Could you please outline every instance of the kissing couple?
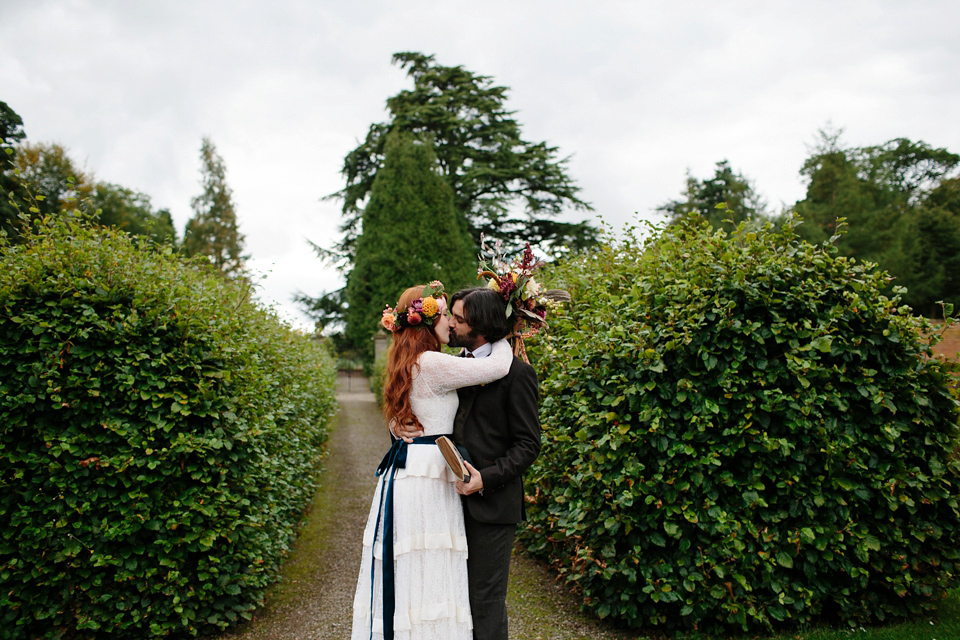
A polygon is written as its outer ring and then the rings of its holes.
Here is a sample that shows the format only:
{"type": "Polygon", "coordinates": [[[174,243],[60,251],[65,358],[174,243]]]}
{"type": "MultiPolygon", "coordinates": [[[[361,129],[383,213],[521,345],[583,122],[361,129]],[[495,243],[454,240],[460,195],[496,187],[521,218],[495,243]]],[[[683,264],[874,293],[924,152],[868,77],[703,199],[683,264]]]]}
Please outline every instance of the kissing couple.
{"type": "Polygon", "coordinates": [[[499,640],[508,638],[506,602],[509,565],[517,523],[525,519],[522,473],[536,460],[540,450],[537,379],[533,368],[514,354],[508,339],[516,328],[503,295],[492,287],[460,290],[448,300],[440,282],[406,288],[394,309],[384,311],[382,325],[392,333],[385,375],[382,409],[395,441],[377,471],[379,479],[363,536],[362,557],[353,611],[352,639],[421,640],[499,640]],[[465,454],[468,477],[460,481],[449,468],[435,440],[442,435],[450,437],[465,454]],[[462,348],[459,356],[441,352],[442,344],[462,348]]]}

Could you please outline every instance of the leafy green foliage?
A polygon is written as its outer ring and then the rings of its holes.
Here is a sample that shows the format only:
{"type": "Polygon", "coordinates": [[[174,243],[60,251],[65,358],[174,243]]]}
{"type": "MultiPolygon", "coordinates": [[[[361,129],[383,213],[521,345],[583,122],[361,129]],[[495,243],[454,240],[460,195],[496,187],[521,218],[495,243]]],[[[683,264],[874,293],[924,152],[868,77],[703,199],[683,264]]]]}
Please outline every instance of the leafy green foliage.
{"type": "MultiPolygon", "coordinates": [[[[10,108],[6,102],[0,101],[0,144],[3,148],[7,148],[16,144],[23,140],[25,136],[22,119],[17,113],[10,108]]],[[[1,158],[0,165],[6,167],[9,163],[8,158],[1,158]]]]}
{"type": "Polygon", "coordinates": [[[375,358],[369,380],[371,393],[373,393],[378,406],[382,408],[383,400],[383,390],[385,379],[386,368],[388,359],[387,357],[388,351],[384,350],[380,355],[375,358]]]}
{"type": "Polygon", "coordinates": [[[38,211],[34,212],[34,217],[50,214],[61,214],[76,208],[78,200],[87,200],[93,192],[94,182],[92,174],[82,171],[63,146],[58,144],[30,143],[19,144],[15,158],[16,167],[19,171],[17,178],[36,197],[31,199],[38,211]]]}
{"type": "Polygon", "coordinates": [[[98,223],[120,229],[130,234],[147,236],[158,243],[170,242],[175,244],[177,235],[170,212],[165,209],[155,211],[148,195],[118,185],[106,183],[96,183],[87,206],[100,211],[98,223]]]}
{"type": "Polygon", "coordinates": [[[476,267],[469,239],[458,225],[450,189],[436,171],[436,157],[429,145],[416,142],[411,136],[394,133],[388,138],[384,166],[378,173],[363,215],[363,233],[358,241],[355,264],[347,276],[346,295],[347,306],[345,338],[369,363],[373,358],[373,337],[385,306],[393,306],[401,293],[408,287],[440,280],[452,291],[474,280],[476,267]]]}
{"type": "Polygon", "coordinates": [[[956,532],[960,529],[957,405],[946,386],[951,366],[929,357],[925,323],[881,293],[889,281],[885,273],[796,239],[789,224],[778,232],[741,226],[728,236],[695,216],[639,242],[635,234],[554,269],[550,284],[570,290],[574,303],[551,314],[550,332],[531,345],[541,382],[544,447],[531,475],[535,492],[524,540],[528,549],[555,562],[595,614],[618,619],[631,626],[712,631],[793,627],[823,620],[861,624],[928,613],[957,581],[960,562],[956,532]]]}
{"type": "Polygon", "coordinates": [[[170,213],[166,210],[154,210],[147,195],[113,184],[96,182],[91,173],[80,170],[65,148],[57,144],[22,143],[25,137],[20,117],[4,103],[0,102],[0,150],[4,154],[0,160],[0,227],[11,240],[18,241],[22,226],[31,220],[47,215],[64,215],[79,207],[90,212],[99,211],[99,215],[86,215],[85,219],[120,229],[132,234],[148,236],[159,243],[176,241],[176,233],[170,213]]]}
{"type": "Polygon", "coordinates": [[[333,362],[328,353],[249,301],[246,290],[202,267],[186,262],[168,247],[158,250],[115,230],[95,228],[70,216],[49,216],[20,244],[0,246],[0,617],[6,638],[115,637],[138,638],[195,635],[222,629],[251,614],[286,553],[300,515],[313,494],[315,476],[335,408],[333,362]]]}

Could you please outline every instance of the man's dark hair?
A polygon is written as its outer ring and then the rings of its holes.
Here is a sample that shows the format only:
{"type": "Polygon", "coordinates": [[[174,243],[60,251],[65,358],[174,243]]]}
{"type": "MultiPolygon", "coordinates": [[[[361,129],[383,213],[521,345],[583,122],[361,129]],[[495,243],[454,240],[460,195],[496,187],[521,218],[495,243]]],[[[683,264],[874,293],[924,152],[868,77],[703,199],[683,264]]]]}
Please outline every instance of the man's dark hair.
{"type": "Polygon", "coordinates": [[[511,322],[506,316],[506,304],[498,292],[488,288],[478,287],[458,291],[452,296],[450,304],[451,309],[456,301],[463,300],[463,317],[472,330],[483,336],[490,343],[496,342],[510,334],[512,330],[511,322]]]}

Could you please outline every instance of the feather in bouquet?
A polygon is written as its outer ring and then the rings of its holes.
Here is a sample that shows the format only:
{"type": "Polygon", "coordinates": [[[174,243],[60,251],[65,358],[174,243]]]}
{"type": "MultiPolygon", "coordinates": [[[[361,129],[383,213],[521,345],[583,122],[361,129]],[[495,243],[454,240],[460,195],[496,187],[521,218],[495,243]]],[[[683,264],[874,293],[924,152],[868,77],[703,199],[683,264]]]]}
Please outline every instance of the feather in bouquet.
{"type": "Polygon", "coordinates": [[[544,263],[536,258],[528,242],[520,257],[512,262],[508,262],[503,255],[501,242],[497,240],[492,248],[487,245],[481,234],[481,250],[478,278],[488,278],[487,286],[500,293],[506,303],[506,316],[514,319],[514,353],[528,362],[523,340],[534,335],[547,325],[546,316],[549,307],[571,299],[568,291],[556,289],[544,289],[536,279],[535,274],[544,263]]]}

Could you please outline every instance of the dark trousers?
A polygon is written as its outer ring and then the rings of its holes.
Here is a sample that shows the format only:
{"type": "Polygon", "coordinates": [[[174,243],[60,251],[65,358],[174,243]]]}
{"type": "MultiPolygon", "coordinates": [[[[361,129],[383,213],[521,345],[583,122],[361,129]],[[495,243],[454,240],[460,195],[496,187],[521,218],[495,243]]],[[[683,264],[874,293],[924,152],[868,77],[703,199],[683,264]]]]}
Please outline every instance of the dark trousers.
{"type": "Polygon", "coordinates": [[[474,640],[507,640],[508,634],[506,599],[510,560],[516,529],[516,524],[492,524],[480,522],[471,517],[469,510],[464,508],[465,524],[468,547],[468,572],[469,594],[474,628],[473,633],[474,640]]]}

